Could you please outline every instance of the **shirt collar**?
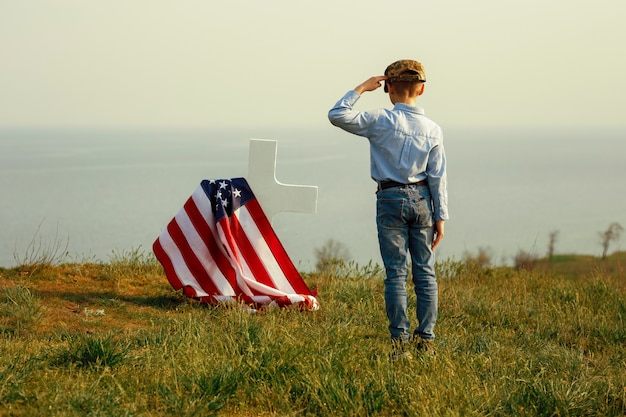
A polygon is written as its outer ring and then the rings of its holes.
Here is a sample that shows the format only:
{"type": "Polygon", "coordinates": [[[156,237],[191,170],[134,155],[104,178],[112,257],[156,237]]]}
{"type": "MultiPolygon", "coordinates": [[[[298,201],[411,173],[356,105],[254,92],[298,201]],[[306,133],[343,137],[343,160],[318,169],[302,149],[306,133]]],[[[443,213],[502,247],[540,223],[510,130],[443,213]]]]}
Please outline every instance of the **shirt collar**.
{"type": "Polygon", "coordinates": [[[394,106],[394,110],[399,110],[407,112],[414,113],[421,115],[424,115],[425,113],[423,108],[415,106],[411,106],[407,104],[403,103],[396,103],[394,106]]]}

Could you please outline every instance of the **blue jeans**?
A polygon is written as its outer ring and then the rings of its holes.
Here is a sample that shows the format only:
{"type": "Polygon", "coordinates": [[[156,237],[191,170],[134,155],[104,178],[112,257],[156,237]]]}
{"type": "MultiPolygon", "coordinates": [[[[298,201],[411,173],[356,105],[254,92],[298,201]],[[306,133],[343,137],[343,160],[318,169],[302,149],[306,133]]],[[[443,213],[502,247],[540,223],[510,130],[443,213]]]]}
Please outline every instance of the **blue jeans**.
{"type": "Polygon", "coordinates": [[[418,324],[413,335],[430,341],[435,338],[434,330],[438,309],[438,288],[434,267],[435,259],[431,244],[433,239],[434,225],[431,194],[427,186],[407,185],[409,186],[391,188],[377,192],[377,225],[380,250],[386,273],[384,298],[391,336],[392,340],[402,342],[410,339],[410,321],[407,315],[408,294],[406,288],[409,271],[409,255],[411,260],[412,276],[416,298],[416,313],[418,324]]]}

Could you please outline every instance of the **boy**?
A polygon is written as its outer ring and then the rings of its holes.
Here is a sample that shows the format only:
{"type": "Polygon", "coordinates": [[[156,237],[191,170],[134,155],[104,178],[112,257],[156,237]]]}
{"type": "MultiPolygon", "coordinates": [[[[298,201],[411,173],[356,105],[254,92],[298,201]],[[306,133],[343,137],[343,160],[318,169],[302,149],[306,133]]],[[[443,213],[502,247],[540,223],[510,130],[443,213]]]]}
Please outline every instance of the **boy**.
{"type": "Polygon", "coordinates": [[[384,76],[371,77],[344,95],[329,112],[328,116],[331,123],[351,133],[368,138],[370,145],[371,178],[377,182],[377,225],[380,250],[386,273],[384,297],[392,342],[397,354],[401,353],[405,342],[411,340],[410,321],[407,315],[408,298],[406,289],[409,267],[409,254],[412,264],[412,278],[417,299],[416,312],[418,325],[412,335],[418,349],[427,349],[435,337],[434,329],[438,310],[438,289],[434,267],[434,252],[444,235],[444,221],[448,219],[447,204],[446,164],[441,127],[424,116],[424,110],[416,106],[417,99],[424,93],[425,74],[423,66],[415,60],[401,60],[388,65],[384,76]],[[352,109],[362,93],[379,89],[382,81],[394,108],[361,112],[352,109]]]}

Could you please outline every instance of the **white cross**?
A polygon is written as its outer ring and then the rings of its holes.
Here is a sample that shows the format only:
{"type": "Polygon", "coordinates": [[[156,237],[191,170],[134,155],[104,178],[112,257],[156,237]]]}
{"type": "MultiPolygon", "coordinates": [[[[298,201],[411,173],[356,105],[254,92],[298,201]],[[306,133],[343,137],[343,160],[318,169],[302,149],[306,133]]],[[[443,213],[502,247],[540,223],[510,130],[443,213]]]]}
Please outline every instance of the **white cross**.
{"type": "Polygon", "coordinates": [[[274,215],[281,212],[317,213],[318,186],[313,186],[283,184],[277,181],[275,173],[276,167],[277,142],[273,140],[250,139],[248,175],[247,180],[251,188],[269,221],[271,222],[274,215]]]}

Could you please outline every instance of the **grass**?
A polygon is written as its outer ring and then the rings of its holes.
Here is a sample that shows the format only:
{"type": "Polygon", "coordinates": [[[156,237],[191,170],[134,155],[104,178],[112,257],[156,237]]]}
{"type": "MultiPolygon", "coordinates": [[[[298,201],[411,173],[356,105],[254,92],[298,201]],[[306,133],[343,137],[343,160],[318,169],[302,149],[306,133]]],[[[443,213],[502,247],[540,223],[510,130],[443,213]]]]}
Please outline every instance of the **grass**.
{"type": "Polygon", "coordinates": [[[416,356],[412,361],[391,363],[383,301],[382,271],[377,265],[331,264],[319,272],[303,274],[310,287],[319,287],[320,311],[270,310],[252,314],[246,309],[206,306],[172,291],[155,259],[136,250],[115,254],[108,263],[50,264],[0,270],[0,416],[531,416],[624,416],[626,412],[626,279],[623,268],[626,253],[617,253],[606,259],[565,255],[538,261],[532,270],[483,266],[469,262],[446,261],[439,264],[440,306],[436,355],[416,356]]]}

